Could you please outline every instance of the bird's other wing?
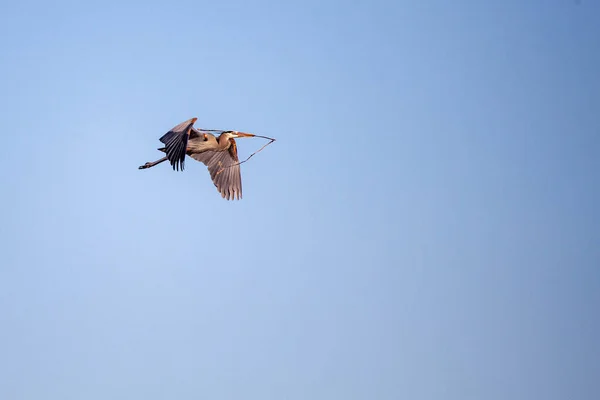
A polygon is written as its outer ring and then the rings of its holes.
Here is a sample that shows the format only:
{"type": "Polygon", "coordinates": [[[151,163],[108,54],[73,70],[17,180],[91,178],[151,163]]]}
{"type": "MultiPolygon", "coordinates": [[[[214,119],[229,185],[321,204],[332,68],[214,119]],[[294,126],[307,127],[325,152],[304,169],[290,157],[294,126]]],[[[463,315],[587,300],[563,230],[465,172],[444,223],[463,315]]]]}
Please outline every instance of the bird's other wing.
{"type": "Polygon", "coordinates": [[[204,136],[208,134],[208,135],[212,135],[212,134],[205,132],[199,130],[193,127],[192,127],[189,133],[189,139],[199,138],[204,136]]]}
{"type": "Polygon", "coordinates": [[[197,118],[193,118],[181,123],[173,128],[159,139],[160,141],[166,145],[164,150],[168,159],[174,170],[183,170],[188,140],[190,133],[197,118]]]}
{"type": "Polygon", "coordinates": [[[242,188],[240,166],[237,160],[237,153],[234,159],[229,150],[227,151],[207,151],[200,153],[192,154],[191,157],[205,164],[210,172],[211,178],[217,189],[221,193],[222,197],[228,200],[242,199],[242,188]]]}

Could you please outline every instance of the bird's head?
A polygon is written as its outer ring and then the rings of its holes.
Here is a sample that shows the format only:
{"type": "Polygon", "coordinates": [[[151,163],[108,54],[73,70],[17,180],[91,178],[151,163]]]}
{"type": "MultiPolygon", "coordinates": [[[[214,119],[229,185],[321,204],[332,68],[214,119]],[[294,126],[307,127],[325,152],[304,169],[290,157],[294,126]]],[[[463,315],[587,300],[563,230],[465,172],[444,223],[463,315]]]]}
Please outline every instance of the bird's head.
{"type": "Polygon", "coordinates": [[[226,135],[227,139],[232,138],[251,137],[254,137],[255,135],[253,134],[235,131],[225,131],[221,134],[224,135],[226,135]]]}

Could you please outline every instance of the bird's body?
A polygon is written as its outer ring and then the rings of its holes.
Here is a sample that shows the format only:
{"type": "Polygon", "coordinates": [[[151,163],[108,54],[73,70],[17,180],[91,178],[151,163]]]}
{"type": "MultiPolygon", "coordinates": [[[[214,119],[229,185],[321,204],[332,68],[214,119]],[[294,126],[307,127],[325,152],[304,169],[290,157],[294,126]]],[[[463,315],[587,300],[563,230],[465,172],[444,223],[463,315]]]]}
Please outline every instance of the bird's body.
{"type": "Polygon", "coordinates": [[[186,154],[193,157],[194,154],[198,154],[207,151],[228,151],[233,156],[237,158],[237,151],[232,153],[232,149],[236,149],[236,143],[235,141],[229,132],[223,132],[217,137],[211,133],[193,130],[187,144],[186,154]],[[197,132],[201,135],[196,136],[197,132]]]}
{"type": "Polygon", "coordinates": [[[143,169],[152,167],[168,159],[174,170],[183,170],[185,157],[187,155],[203,163],[207,166],[214,184],[224,199],[240,199],[242,195],[241,175],[235,137],[251,137],[256,135],[234,131],[223,131],[201,130],[195,129],[193,125],[197,119],[193,118],[176,126],[159,139],[166,146],[158,150],[165,152],[167,156],[154,162],[148,162],[138,168],[143,169]],[[215,136],[210,132],[220,132],[219,137],[215,136]]]}

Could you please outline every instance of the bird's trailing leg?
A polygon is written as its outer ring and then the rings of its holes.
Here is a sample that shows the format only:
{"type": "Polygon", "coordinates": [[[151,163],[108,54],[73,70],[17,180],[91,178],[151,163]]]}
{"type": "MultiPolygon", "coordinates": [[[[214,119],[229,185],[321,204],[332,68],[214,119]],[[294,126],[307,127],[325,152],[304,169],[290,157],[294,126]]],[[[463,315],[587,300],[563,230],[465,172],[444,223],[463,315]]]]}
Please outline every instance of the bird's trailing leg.
{"type": "Polygon", "coordinates": [[[139,166],[139,169],[146,169],[152,167],[161,163],[167,160],[167,157],[165,157],[153,162],[148,162],[141,166],[139,166]]]}

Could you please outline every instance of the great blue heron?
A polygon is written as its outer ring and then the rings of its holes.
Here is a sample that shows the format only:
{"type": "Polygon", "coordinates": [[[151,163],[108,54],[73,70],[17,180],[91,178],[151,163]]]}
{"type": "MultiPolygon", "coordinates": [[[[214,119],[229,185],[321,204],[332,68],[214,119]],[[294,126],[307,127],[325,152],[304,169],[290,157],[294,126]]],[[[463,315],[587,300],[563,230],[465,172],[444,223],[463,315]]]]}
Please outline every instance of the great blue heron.
{"type": "Polygon", "coordinates": [[[242,198],[242,188],[240,168],[240,164],[237,153],[237,147],[234,138],[257,136],[252,134],[235,131],[201,130],[196,129],[192,126],[198,118],[192,118],[176,126],[159,139],[166,147],[157,149],[166,153],[165,157],[153,162],[147,162],[138,169],[146,169],[168,160],[172,166],[174,170],[183,170],[186,154],[207,166],[213,182],[222,196],[228,200],[238,199],[242,198]],[[218,137],[209,132],[220,133],[218,137]]]}

